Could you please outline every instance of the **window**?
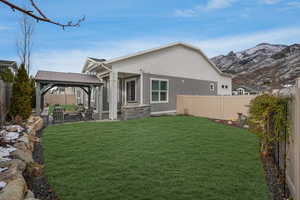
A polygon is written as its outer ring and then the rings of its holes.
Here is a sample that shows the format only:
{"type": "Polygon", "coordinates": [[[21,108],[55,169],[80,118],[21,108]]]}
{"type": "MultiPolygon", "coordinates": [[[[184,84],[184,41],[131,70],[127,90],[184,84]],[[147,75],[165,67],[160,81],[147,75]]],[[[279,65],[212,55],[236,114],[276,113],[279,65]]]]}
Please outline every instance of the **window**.
{"type": "Polygon", "coordinates": [[[167,103],[168,101],[168,94],[169,84],[168,80],[158,79],[151,79],[151,103],[167,103]]]}
{"type": "Polygon", "coordinates": [[[127,80],[125,81],[126,87],[126,101],[129,102],[136,102],[136,79],[130,79],[132,80],[127,80]]]}
{"type": "Polygon", "coordinates": [[[210,91],[214,91],[215,90],[215,86],[214,83],[210,83],[210,91]]]}

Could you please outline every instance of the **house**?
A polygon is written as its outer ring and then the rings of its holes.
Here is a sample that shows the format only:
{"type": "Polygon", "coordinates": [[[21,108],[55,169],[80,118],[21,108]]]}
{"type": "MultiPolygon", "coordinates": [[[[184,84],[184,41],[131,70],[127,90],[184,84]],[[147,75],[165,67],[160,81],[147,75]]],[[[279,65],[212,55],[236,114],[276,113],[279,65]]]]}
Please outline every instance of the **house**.
{"type": "Polygon", "coordinates": [[[257,95],[261,93],[259,90],[252,88],[248,86],[242,85],[235,85],[233,86],[232,95],[257,95]]]}
{"type": "Polygon", "coordinates": [[[17,67],[17,63],[14,61],[4,60],[0,60],[0,72],[4,72],[5,69],[10,69],[13,74],[16,74],[18,68],[17,67]]]}
{"type": "Polygon", "coordinates": [[[102,102],[103,112],[108,114],[109,119],[117,119],[119,113],[128,112],[134,115],[138,113],[142,113],[144,108],[149,107],[153,115],[157,114],[176,113],[176,96],[181,94],[190,95],[232,95],[232,79],[231,75],[223,73],[218,69],[200,49],[191,45],[183,43],[173,43],[153,49],[143,51],[122,57],[108,60],[103,59],[87,58],[82,73],[95,75],[102,80],[103,85],[102,94],[102,102]]]}

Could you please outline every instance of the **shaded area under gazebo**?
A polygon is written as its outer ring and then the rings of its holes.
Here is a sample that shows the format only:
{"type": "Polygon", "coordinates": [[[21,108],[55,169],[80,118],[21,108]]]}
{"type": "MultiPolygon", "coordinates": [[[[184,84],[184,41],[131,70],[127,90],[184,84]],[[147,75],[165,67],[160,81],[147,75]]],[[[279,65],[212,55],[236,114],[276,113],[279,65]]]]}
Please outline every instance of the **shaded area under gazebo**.
{"type": "Polygon", "coordinates": [[[92,90],[96,90],[96,104],[95,102],[96,108],[96,119],[102,119],[102,95],[103,85],[99,78],[95,75],[86,74],[78,73],[52,72],[54,71],[38,71],[35,77],[36,87],[36,112],[39,116],[44,106],[44,96],[48,91],[54,87],[78,87],[82,89],[86,93],[88,97],[88,108],[91,109],[91,100],[92,90]]]}

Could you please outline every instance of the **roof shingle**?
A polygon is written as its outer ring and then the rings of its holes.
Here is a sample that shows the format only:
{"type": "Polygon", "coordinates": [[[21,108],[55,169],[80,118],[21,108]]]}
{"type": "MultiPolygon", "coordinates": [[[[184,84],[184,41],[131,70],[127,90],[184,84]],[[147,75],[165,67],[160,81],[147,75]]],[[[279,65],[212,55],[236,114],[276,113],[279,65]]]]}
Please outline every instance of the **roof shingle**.
{"type": "Polygon", "coordinates": [[[99,84],[102,82],[95,76],[97,75],[93,75],[78,73],[67,73],[63,72],[45,71],[38,71],[35,77],[35,80],[39,81],[43,81],[62,82],[76,83],[95,84],[99,84]]]}

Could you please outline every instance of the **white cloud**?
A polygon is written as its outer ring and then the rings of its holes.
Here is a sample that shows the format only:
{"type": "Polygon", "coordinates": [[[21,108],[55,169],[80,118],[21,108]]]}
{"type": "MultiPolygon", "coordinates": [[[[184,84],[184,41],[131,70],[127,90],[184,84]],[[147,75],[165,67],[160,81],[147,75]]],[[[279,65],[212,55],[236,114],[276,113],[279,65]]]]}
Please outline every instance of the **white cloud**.
{"type": "Polygon", "coordinates": [[[81,72],[83,66],[85,62],[87,57],[91,57],[108,59],[126,55],[134,52],[151,48],[158,46],[164,42],[157,40],[151,40],[157,42],[146,42],[142,40],[137,41],[135,40],[126,40],[124,41],[120,41],[95,43],[92,48],[84,49],[80,49],[58,50],[53,50],[41,51],[33,54],[33,74],[35,74],[37,70],[63,71],[68,72],[81,72]]]}
{"type": "Polygon", "coordinates": [[[176,9],[174,15],[178,17],[193,17],[199,15],[201,12],[206,11],[206,12],[209,11],[221,9],[229,7],[237,0],[208,0],[206,4],[201,5],[197,5],[194,7],[190,9],[176,9]]]}
{"type": "Polygon", "coordinates": [[[300,28],[291,27],[281,29],[269,30],[258,32],[242,35],[235,35],[226,37],[214,38],[203,40],[192,39],[188,40],[183,38],[171,38],[167,39],[163,38],[150,38],[142,40],[129,40],[109,42],[99,43],[88,49],[55,50],[44,51],[34,54],[33,59],[34,68],[32,73],[36,73],[36,69],[43,70],[48,70],[72,72],[80,72],[87,57],[103,58],[107,59],[126,55],[130,53],[155,47],[168,43],[178,41],[184,41],[200,48],[210,57],[222,54],[226,54],[230,51],[238,51],[253,47],[258,44],[265,42],[277,44],[287,44],[299,42],[296,38],[300,38],[300,28]]]}
{"type": "Polygon", "coordinates": [[[258,32],[248,34],[231,36],[227,37],[216,38],[203,41],[197,41],[193,44],[202,48],[210,57],[222,54],[226,54],[230,51],[238,51],[253,47],[257,44],[267,42],[265,43],[282,44],[286,44],[295,43],[299,42],[298,38],[300,38],[300,28],[296,27],[292,27],[288,28],[278,29],[273,30],[269,30],[258,32]]]}
{"type": "Polygon", "coordinates": [[[11,29],[11,27],[3,25],[0,25],[0,31],[7,30],[11,29]]]}
{"type": "Polygon", "coordinates": [[[226,8],[231,6],[233,2],[237,1],[235,0],[209,0],[206,6],[202,7],[206,10],[212,10],[226,8]]]}
{"type": "Polygon", "coordinates": [[[199,13],[194,9],[189,9],[181,10],[177,9],[176,11],[175,9],[175,16],[180,17],[193,17],[197,15],[199,13]]]}
{"type": "Polygon", "coordinates": [[[291,8],[300,8],[300,1],[291,1],[293,2],[288,2],[287,5],[291,8]]]}
{"type": "Polygon", "coordinates": [[[280,2],[282,0],[262,0],[263,2],[263,3],[271,5],[272,4],[276,4],[280,2]]]}

